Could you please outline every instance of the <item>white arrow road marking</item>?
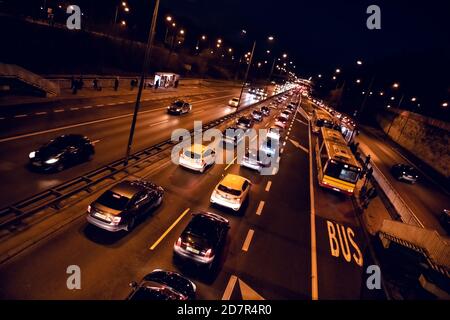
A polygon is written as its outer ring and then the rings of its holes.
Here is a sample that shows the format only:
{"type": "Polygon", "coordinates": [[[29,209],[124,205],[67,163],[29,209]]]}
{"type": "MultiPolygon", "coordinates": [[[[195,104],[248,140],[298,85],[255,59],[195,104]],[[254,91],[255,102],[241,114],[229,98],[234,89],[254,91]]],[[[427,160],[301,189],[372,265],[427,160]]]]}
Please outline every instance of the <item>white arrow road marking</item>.
{"type": "Polygon", "coordinates": [[[308,155],[309,151],[309,150],[301,145],[299,145],[301,144],[295,141],[296,140],[289,139],[289,140],[295,147],[300,149],[307,153],[308,155]]]}

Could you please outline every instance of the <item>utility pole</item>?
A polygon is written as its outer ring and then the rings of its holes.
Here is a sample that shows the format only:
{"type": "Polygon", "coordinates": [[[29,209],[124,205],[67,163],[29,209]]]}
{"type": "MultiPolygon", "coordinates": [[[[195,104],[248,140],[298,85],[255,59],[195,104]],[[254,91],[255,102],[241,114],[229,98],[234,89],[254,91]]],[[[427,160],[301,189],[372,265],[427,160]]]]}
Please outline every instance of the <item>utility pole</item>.
{"type": "Polygon", "coordinates": [[[237,112],[240,106],[242,97],[246,82],[247,82],[249,72],[252,62],[256,45],[256,39],[253,44],[253,45],[250,58],[249,63],[247,67],[246,72],[240,94],[238,103],[238,107],[236,108],[236,112],[237,112]]]}
{"type": "Polygon", "coordinates": [[[358,120],[362,119],[361,118],[361,115],[365,107],[368,97],[369,96],[372,89],[373,84],[375,80],[375,75],[374,75],[371,80],[369,86],[366,91],[365,96],[363,100],[357,115],[358,120]]]}
{"type": "Polygon", "coordinates": [[[139,89],[137,95],[133,117],[131,125],[124,163],[124,165],[127,165],[132,145],[134,134],[137,117],[140,106],[140,101],[144,84],[146,72],[148,67],[153,45],[154,38],[157,18],[160,0],[156,0],[154,11],[149,33],[144,60],[139,86],[139,89]]]}

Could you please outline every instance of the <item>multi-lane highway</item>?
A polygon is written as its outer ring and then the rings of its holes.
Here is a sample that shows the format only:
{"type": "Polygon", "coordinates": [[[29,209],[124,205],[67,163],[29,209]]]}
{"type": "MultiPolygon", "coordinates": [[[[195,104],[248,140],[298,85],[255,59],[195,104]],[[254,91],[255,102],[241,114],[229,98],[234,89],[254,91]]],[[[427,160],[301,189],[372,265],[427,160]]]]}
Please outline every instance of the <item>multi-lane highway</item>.
{"type": "MultiPolygon", "coordinates": [[[[0,172],[4,182],[0,188],[0,192],[8,197],[1,197],[0,208],[8,205],[59,184],[69,179],[83,174],[103,165],[107,164],[124,156],[133,112],[134,104],[131,100],[120,104],[117,97],[87,109],[78,104],[60,107],[52,105],[41,107],[48,114],[42,115],[35,115],[36,111],[28,117],[18,118],[13,116],[5,120],[7,125],[2,127],[2,138],[0,138],[0,172]],[[96,154],[92,161],[68,169],[62,172],[45,174],[32,172],[27,168],[28,154],[51,139],[65,133],[78,133],[88,136],[95,144],[96,154]]],[[[239,88],[226,90],[217,88],[202,90],[191,88],[191,94],[182,95],[194,104],[193,111],[181,117],[169,116],[165,111],[167,107],[175,98],[149,99],[143,101],[136,128],[133,147],[132,151],[140,150],[170,138],[172,128],[180,127],[192,129],[194,120],[207,122],[233,112],[235,108],[228,107],[227,103],[230,98],[239,94],[239,88]]],[[[248,104],[253,101],[251,96],[245,96],[243,104],[248,104]]]]}
{"type": "MultiPolygon", "coordinates": [[[[317,188],[313,149],[315,137],[311,136],[307,116],[297,111],[291,118],[282,140],[279,171],[274,175],[262,176],[235,163],[214,165],[202,174],[191,172],[172,163],[168,154],[146,168],[144,178],[164,187],[165,197],[162,206],[130,233],[109,234],[86,223],[85,208],[99,192],[93,194],[61,211],[61,215],[71,215],[77,218],[48,237],[8,260],[0,266],[0,294],[1,298],[98,299],[124,299],[129,292],[128,283],[141,277],[156,268],[180,271],[196,283],[199,299],[244,298],[259,296],[268,299],[342,299],[379,298],[382,294],[369,292],[365,287],[365,267],[372,262],[350,199],[317,188]],[[191,213],[204,210],[221,214],[230,220],[231,229],[220,263],[216,271],[208,275],[191,267],[184,267],[173,262],[173,244],[188,222],[191,213]],[[214,187],[225,173],[234,173],[248,178],[252,183],[249,201],[241,215],[210,205],[209,198],[214,187]],[[82,290],[68,290],[66,285],[67,275],[66,270],[69,265],[79,265],[82,273],[82,290]]],[[[164,102],[140,113],[136,137],[136,150],[168,137],[171,130],[182,127],[191,128],[194,120],[210,121],[234,110],[225,106],[226,97],[203,97],[194,103],[193,113],[180,117],[169,116],[162,110],[164,102]],[[212,98],[217,100],[200,101],[212,98]]],[[[121,156],[130,121],[129,116],[82,126],[83,133],[98,141],[96,158],[90,163],[76,167],[77,174],[121,156]]],[[[273,104],[272,114],[254,127],[266,128],[273,124],[275,117],[290,100],[283,103],[273,104]]],[[[23,151],[31,146],[19,140],[23,151]]],[[[67,178],[64,171],[58,179],[62,181],[67,178]]],[[[224,123],[220,129],[232,124],[224,123]]]]}

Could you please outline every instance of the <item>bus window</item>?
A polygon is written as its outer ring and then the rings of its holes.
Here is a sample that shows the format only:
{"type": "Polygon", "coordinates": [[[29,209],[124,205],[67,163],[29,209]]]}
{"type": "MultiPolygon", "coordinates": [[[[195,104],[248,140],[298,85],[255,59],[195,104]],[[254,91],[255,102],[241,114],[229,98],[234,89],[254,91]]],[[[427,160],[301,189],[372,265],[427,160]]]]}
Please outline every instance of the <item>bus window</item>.
{"type": "Polygon", "coordinates": [[[345,181],[352,183],[356,183],[358,179],[359,172],[357,171],[352,170],[349,168],[345,168],[343,164],[338,163],[334,163],[330,161],[327,166],[325,170],[325,175],[339,179],[345,181]]]}

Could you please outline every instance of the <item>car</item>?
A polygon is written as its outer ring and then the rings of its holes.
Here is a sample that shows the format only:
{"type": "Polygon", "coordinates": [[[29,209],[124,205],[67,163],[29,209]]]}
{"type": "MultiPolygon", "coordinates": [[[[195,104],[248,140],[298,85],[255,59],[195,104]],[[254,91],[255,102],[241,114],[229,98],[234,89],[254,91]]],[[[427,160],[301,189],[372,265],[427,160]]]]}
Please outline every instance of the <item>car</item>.
{"type": "Polygon", "coordinates": [[[256,149],[248,149],[242,159],[241,163],[241,167],[242,166],[261,172],[263,168],[269,167],[271,164],[271,160],[270,155],[264,152],[259,151],[256,149]]]}
{"type": "Polygon", "coordinates": [[[92,158],[95,153],[94,144],[85,136],[77,134],[68,134],[59,136],[45,144],[36,150],[29,153],[29,165],[31,169],[42,171],[54,171],[59,172],[73,165],[88,161],[92,158]]]}
{"type": "Polygon", "coordinates": [[[222,131],[222,141],[227,144],[230,144],[236,146],[243,140],[244,136],[244,130],[235,126],[231,126],[222,131]]]}
{"type": "Polygon", "coordinates": [[[279,127],[283,129],[285,129],[285,128],[287,124],[288,119],[285,117],[280,116],[276,118],[275,122],[275,126],[279,127]]]}
{"type": "Polygon", "coordinates": [[[289,118],[291,116],[292,112],[288,110],[283,110],[280,114],[280,116],[285,116],[283,117],[289,118]]]}
{"type": "Polygon", "coordinates": [[[174,254],[174,259],[181,259],[190,261],[199,266],[203,266],[209,269],[211,269],[223,250],[226,242],[228,231],[230,228],[229,221],[223,217],[214,213],[204,211],[193,214],[190,221],[173,246],[174,254]]]}
{"type": "Polygon", "coordinates": [[[412,184],[416,183],[419,177],[417,170],[413,167],[409,165],[405,164],[396,164],[391,168],[391,172],[392,174],[397,180],[402,181],[408,182],[412,184]]]}
{"type": "Polygon", "coordinates": [[[138,219],[142,218],[152,210],[159,206],[162,202],[164,194],[164,189],[148,181],[140,180],[130,181],[132,180],[125,180],[114,186],[106,191],[98,198],[87,207],[87,222],[99,228],[112,232],[117,232],[123,230],[130,232],[135,226],[138,219]]]}
{"type": "Polygon", "coordinates": [[[180,155],[179,160],[179,165],[189,169],[203,173],[207,167],[213,165],[215,162],[215,151],[207,146],[200,144],[193,144],[185,149],[180,155]]]}
{"type": "Polygon", "coordinates": [[[228,105],[234,107],[238,107],[239,105],[239,98],[237,97],[233,97],[233,98],[229,100],[228,105]]]}
{"type": "Polygon", "coordinates": [[[270,114],[270,108],[266,107],[268,106],[265,106],[261,107],[260,111],[263,115],[264,116],[269,116],[270,114]]]}
{"type": "Polygon", "coordinates": [[[444,209],[439,216],[439,220],[441,224],[447,233],[450,233],[450,210],[446,209],[444,209]]]}
{"type": "Polygon", "coordinates": [[[191,300],[195,299],[196,293],[196,285],[190,280],[176,272],[161,270],[163,269],[155,269],[144,277],[139,283],[133,281],[129,284],[133,291],[128,295],[127,300],[191,300]]]}
{"type": "Polygon", "coordinates": [[[256,110],[253,110],[251,114],[253,120],[260,122],[262,121],[263,115],[260,111],[256,110]]]}
{"type": "Polygon", "coordinates": [[[288,110],[292,112],[296,110],[297,107],[293,104],[292,103],[290,104],[285,108],[288,110]]]}
{"type": "Polygon", "coordinates": [[[279,140],[282,132],[282,128],[281,128],[277,126],[274,126],[270,127],[267,133],[267,138],[270,138],[279,140]]]}
{"type": "Polygon", "coordinates": [[[216,186],[211,195],[210,200],[211,204],[216,204],[225,207],[229,208],[235,211],[239,211],[242,205],[247,198],[250,190],[251,182],[247,179],[238,175],[231,174],[227,174],[216,186]]]}
{"type": "Polygon", "coordinates": [[[277,150],[279,147],[279,139],[275,139],[270,137],[266,137],[265,141],[262,144],[261,142],[260,150],[266,153],[267,155],[271,156],[275,155],[277,150]]]}
{"type": "Polygon", "coordinates": [[[236,121],[237,127],[245,130],[249,129],[253,127],[253,123],[252,119],[248,117],[242,116],[236,121]]]}
{"type": "Polygon", "coordinates": [[[178,115],[185,114],[191,111],[192,109],[192,105],[189,103],[182,100],[175,100],[171,105],[167,107],[167,112],[170,114],[178,115]]]}

